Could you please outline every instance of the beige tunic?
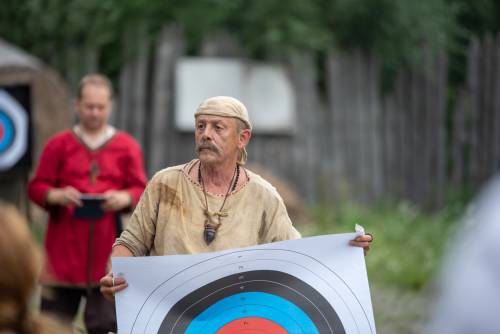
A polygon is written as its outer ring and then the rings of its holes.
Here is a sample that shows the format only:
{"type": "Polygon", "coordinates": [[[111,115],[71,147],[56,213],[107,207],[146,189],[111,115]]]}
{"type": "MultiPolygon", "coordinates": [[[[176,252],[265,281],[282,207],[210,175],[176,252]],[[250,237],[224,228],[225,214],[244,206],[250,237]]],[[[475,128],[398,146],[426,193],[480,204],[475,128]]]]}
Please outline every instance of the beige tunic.
{"type": "MultiPolygon", "coordinates": [[[[117,240],[115,245],[125,245],[135,256],[185,254],[191,254],[215,251],[299,238],[300,234],[292,225],[282,199],[273,186],[256,174],[246,170],[249,180],[243,187],[228,195],[223,211],[227,212],[228,216],[223,218],[215,239],[209,246],[205,242],[203,236],[205,217],[205,202],[202,187],[187,174],[196,159],[187,164],[168,168],[157,173],[149,183],[140,200],[125,230],[117,240]]],[[[206,192],[210,211],[218,211],[225,197],[206,192]]]]}

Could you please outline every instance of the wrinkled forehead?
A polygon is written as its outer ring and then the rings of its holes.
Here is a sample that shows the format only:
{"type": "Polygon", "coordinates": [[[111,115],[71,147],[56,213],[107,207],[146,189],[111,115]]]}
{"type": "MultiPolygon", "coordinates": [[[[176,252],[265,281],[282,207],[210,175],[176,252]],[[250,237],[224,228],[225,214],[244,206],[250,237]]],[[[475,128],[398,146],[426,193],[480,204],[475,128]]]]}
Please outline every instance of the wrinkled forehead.
{"type": "Polygon", "coordinates": [[[226,124],[232,124],[236,123],[236,118],[232,117],[228,117],[216,115],[210,115],[203,114],[195,116],[195,122],[198,123],[202,122],[207,123],[216,123],[218,122],[226,124]]]}

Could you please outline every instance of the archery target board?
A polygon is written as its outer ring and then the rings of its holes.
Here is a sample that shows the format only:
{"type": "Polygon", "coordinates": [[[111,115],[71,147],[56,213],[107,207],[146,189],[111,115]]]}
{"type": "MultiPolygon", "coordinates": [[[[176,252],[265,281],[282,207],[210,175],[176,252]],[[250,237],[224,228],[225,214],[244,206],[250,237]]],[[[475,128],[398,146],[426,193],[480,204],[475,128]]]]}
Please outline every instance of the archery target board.
{"type": "Polygon", "coordinates": [[[206,254],[145,257],[117,257],[112,259],[114,275],[123,276],[130,286],[115,295],[119,333],[204,334],[215,333],[219,334],[234,333],[248,334],[267,333],[279,334],[376,333],[366,271],[362,249],[348,244],[356,235],[351,233],[300,239],[206,254]]]}
{"type": "MultiPolygon", "coordinates": [[[[17,87],[7,88],[4,89],[0,88],[0,172],[6,171],[12,168],[28,155],[29,141],[29,117],[28,112],[24,107],[9,90],[11,90],[15,93],[23,93],[28,87],[17,87]]],[[[20,94],[21,97],[26,94],[20,94]]]]}

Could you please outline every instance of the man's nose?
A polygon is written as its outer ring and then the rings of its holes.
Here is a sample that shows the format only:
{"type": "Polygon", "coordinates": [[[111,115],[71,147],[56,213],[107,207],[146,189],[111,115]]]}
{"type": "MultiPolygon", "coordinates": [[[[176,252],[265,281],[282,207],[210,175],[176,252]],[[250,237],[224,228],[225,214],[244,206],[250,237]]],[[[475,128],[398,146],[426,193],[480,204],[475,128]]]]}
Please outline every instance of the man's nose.
{"type": "Polygon", "coordinates": [[[210,127],[208,126],[207,126],[203,129],[202,134],[202,139],[205,140],[211,140],[212,136],[212,131],[210,127]]]}

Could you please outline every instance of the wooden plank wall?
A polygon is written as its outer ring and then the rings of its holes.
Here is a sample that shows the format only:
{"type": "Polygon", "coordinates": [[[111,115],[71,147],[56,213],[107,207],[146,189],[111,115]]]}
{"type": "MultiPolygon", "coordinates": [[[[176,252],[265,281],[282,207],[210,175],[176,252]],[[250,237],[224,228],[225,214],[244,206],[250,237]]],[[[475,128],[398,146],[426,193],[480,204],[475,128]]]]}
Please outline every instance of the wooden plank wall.
{"type": "MultiPolygon", "coordinates": [[[[407,200],[422,207],[433,208],[441,206],[450,183],[459,187],[467,182],[476,186],[498,169],[500,158],[500,37],[489,36],[483,41],[473,40],[470,47],[467,81],[460,94],[452,116],[451,127],[446,125],[447,65],[444,53],[434,53],[423,47],[421,66],[400,72],[393,91],[389,95],[381,96],[379,85],[379,66],[375,59],[361,52],[343,53],[333,50],[329,52],[325,65],[327,93],[322,95],[318,89],[315,56],[306,52],[292,57],[284,64],[297,95],[297,128],[293,135],[254,135],[248,149],[250,163],[256,163],[288,181],[308,201],[336,201],[340,199],[351,199],[368,204],[384,199],[407,200]],[[447,156],[451,157],[451,168],[447,161],[447,156]]],[[[144,148],[147,168],[150,175],[164,167],[182,163],[194,157],[193,133],[178,132],[174,126],[174,74],[176,60],[184,54],[184,44],[181,30],[175,27],[166,27],[155,41],[149,44],[139,30],[130,34],[128,46],[142,49],[124,68],[121,75],[119,105],[114,121],[118,126],[132,133],[144,148]]],[[[213,56],[238,56],[239,48],[225,35],[204,46],[203,54],[213,56]]]]}
{"type": "Polygon", "coordinates": [[[471,40],[468,51],[467,78],[464,86],[461,90],[455,106],[453,115],[452,150],[452,165],[451,182],[455,189],[463,186],[476,187],[484,182],[494,174],[500,168],[500,33],[495,36],[488,34],[482,40],[475,38],[471,40]]]}
{"type": "Polygon", "coordinates": [[[445,132],[446,112],[445,98],[447,93],[446,88],[447,68],[445,54],[431,55],[428,51],[423,57],[422,67],[421,71],[403,71],[396,82],[394,91],[383,99],[382,127],[384,179],[385,194],[389,194],[394,199],[405,199],[426,207],[437,207],[441,205],[444,198],[446,183],[446,136],[445,132]]]}
{"type": "Polygon", "coordinates": [[[383,175],[381,149],[381,105],[378,90],[378,67],[374,59],[358,51],[348,54],[331,51],[328,56],[326,69],[328,89],[327,93],[328,99],[327,110],[328,120],[326,124],[331,132],[329,138],[325,137],[324,140],[329,141],[330,150],[326,152],[330,161],[331,177],[327,178],[332,186],[329,193],[334,196],[351,197],[365,203],[369,202],[382,195],[383,175]]]}

